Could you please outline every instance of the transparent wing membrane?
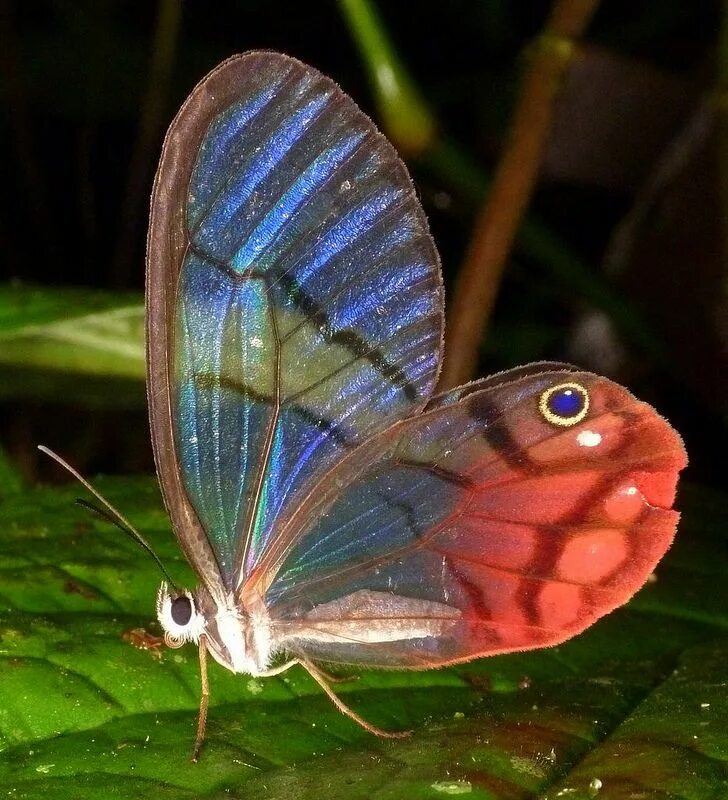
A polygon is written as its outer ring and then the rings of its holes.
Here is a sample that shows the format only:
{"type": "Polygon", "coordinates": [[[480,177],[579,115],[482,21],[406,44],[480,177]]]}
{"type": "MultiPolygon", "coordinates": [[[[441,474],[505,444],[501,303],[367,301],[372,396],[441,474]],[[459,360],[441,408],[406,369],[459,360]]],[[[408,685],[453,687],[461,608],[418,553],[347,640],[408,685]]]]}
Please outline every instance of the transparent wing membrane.
{"type": "Polygon", "coordinates": [[[214,73],[196,92],[175,123],[181,139],[199,139],[198,154],[188,167],[190,180],[176,192],[180,247],[170,278],[176,283],[167,371],[175,461],[159,471],[179,468],[183,492],[206,533],[226,585],[232,586],[252,571],[269,545],[276,521],[300,501],[309,487],[355,446],[397,420],[422,408],[431,394],[438,371],[442,330],[442,289],[437,255],[407,172],[395,152],[370,121],[332,81],[294,60],[276,54],[252,53],[238,59],[234,84],[229,78],[231,101],[192,124],[196,95],[213,94],[214,73]]]}

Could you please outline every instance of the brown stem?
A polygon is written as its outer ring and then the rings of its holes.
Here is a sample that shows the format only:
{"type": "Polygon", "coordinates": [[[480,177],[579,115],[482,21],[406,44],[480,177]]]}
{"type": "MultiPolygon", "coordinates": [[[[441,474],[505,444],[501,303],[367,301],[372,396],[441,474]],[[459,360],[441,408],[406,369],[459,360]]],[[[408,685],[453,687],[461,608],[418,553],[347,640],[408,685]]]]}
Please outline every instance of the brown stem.
{"type": "Polygon", "coordinates": [[[523,80],[521,95],[514,113],[504,150],[487,199],[476,221],[472,238],[456,283],[452,301],[448,310],[448,334],[446,338],[444,365],[438,390],[446,390],[471,379],[477,365],[478,350],[496,298],[507,257],[536,182],[543,149],[551,124],[554,101],[559,91],[563,77],[574,55],[575,45],[596,10],[599,0],[555,0],[550,16],[534,47],[529,66],[523,80]]]}

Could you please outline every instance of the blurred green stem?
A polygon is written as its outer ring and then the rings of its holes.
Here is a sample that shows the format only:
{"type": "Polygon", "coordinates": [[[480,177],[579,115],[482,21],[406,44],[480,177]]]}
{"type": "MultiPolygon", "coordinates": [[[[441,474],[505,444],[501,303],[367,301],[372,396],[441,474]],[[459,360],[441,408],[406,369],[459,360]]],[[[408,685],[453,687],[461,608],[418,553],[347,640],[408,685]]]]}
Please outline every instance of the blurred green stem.
{"type": "Polygon", "coordinates": [[[366,60],[378,110],[378,115],[385,132],[405,157],[415,157],[426,151],[434,142],[436,135],[436,121],[427,104],[399,59],[373,4],[368,0],[339,0],[339,6],[366,60]]]}

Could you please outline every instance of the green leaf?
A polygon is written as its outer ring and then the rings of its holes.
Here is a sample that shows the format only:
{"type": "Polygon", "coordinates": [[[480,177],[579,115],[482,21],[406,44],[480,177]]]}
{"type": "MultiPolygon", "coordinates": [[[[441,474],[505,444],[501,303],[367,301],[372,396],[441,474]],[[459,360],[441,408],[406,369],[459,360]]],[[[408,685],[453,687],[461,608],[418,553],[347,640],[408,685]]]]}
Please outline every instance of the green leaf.
{"type": "Polygon", "coordinates": [[[0,447],[0,498],[15,494],[21,491],[23,487],[23,480],[17,469],[8,456],[4,449],[0,447]]]}
{"type": "MultiPolygon", "coordinates": [[[[501,798],[720,798],[728,796],[728,698],[725,666],[728,661],[728,599],[724,496],[692,490],[677,541],[652,581],[629,606],[605,618],[580,637],[558,648],[476,661],[456,668],[420,673],[367,671],[358,680],[335,685],[344,700],[374,723],[390,729],[413,729],[411,739],[378,741],[336,711],[315,683],[297,668],[275,679],[235,676],[212,663],[208,736],[199,765],[190,763],[199,692],[197,656],[193,648],[144,650],[131,646],[129,632],[142,627],[155,634],[154,596],[160,577],[153,562],[127,537],[73,505],[76,488],[23,490],[0,504],[0,786],[14,798],[267,798],[374,798],[378,800],[464,796],[485,800],[501,798]]],[[[101,480],[98,487],[148,536],[177,580],[188,585],[194,580],[172,536],[152,478],[101,480]]]]}
{"type": "Polygon", "coordinates": [[[117,405],[144,404],[144,310],[141,296],[130,293],[115,294],[87,289],[48,289],[20,284],[0,284],[0,365],[3,369],[3,381],[0,390],[0,398],[19,397],[72,400],[94,400],[99,403],[117,405]]]}

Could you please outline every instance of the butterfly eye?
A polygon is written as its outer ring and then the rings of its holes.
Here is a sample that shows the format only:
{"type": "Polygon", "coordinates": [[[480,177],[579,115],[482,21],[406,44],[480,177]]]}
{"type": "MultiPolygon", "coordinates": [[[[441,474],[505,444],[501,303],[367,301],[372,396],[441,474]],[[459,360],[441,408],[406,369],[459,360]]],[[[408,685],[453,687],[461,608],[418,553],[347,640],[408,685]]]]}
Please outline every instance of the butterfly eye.
{"type": "Polygon", "coordinates": [[[580,384],[573,382],[569,382],[552,387],[542,393],[539,400],[539,409],[544,418],[552,424],[564,427],[569,427],[581,421],[586,415],[589,409],[589,396],[587,390],[580,384]]]}
{"type": "Polygon", "coordinates": [[[186,626],[190,621],[192,614],[192,601],[185,595],[181,595],[174,599],[171,604],[171,616],[173,621],[180,626],[186,626]]]}

